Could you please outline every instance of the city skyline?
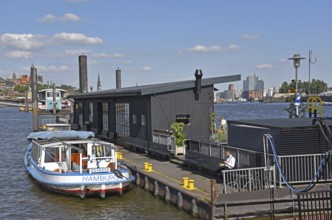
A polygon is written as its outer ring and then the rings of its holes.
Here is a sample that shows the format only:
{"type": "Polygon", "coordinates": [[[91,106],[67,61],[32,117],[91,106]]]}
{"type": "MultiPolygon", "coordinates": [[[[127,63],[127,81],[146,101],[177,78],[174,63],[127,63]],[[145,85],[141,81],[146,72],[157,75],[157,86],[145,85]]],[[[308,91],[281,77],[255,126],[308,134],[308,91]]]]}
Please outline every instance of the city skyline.
{"type": "MultiPolygon", "coordinates": [[[[331,26],[332,18],[331,14],[332,4],[321,0],[314,3],[309,1],[293,2],[286,1],[266,2],[255,0],[249,2],[237,1],[177,1],[157,2],[149,0],[135,1],[80,0],[32,1],[5,0],[2,5],[0,41],[0,76],[6,78],[14,72],[21,75],[30,74],[30,67],[33,63],[46,81],[51,81],[57,84],[68,84],[79,88],[78,56],[83,53],[87,55],[89,87],[96,88],[99,73],[102,89],[115,88],[115,72],[118,67],[122,70],[123,87],[194,79],[195,69],[202,69],[203,77],[210,77],[242,74],[242,80],[233,84],[239,89],[245,77],[255,73],[265,81],[265,88],[279,87],[283,81],[289,82],[296,77],[292,62],[287,59],[298,53],[307,59],[301,61],[299,72],[299,80],[308,81],[308,61],[309,51],[312,50],[313,58],[317,57],[317,62],[311,66],[311,78],[321,79],[330,86],[332,85],[330,56],[332,31],[326,27],[331,26]]],[[[215,85],[221,91],[227,89],[228,84],[215,85]]]]}

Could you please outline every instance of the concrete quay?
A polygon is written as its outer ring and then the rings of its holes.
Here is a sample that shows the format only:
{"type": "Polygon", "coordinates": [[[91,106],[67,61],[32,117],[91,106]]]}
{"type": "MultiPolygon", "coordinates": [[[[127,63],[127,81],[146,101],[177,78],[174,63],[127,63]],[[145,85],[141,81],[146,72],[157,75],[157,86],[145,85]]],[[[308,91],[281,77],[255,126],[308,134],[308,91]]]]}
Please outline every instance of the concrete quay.
{"type": "MultiPolygon", "coordinates": [[[[297,216],[297,197],[288,188],[282,188],[270,189],[258,191],[223,194],[223,186],[219,180],[215,181],[216,176],[210,176],[207,172],[186,166],[180,163],[173,163],[169,161],[163,161],[149,157],[147,154],[133,152],[126,148],[118,146],[123,158],[118,160],[126,164],[136,178],[136,184],[142,187],[146,190],[152,193],[157,197],[177,206],[179,208],[191,213],[192,216],[204,219],[226,219],[253,218],[264,217],[268,219],[273,218],[288,217],[297,216]],[[183,177],[187,177],[190,180],[194,180],[194,187],[191,189],[184,187],[183,177]],[[152,164],[152,170],[148,171],[143,163],[152,164]]],[[[312,191],[319,190],[326,190],[330,189],[330,185],[326,184],[321,184],[316,186],[312,191]]]]}
{"type": "MultiPolygon", "coordinates": [[[[162,161],[148,157],[148,155],[129,151],[130,150],[120,147],[118,147],[123,156],[123,159],[118,159],[127,165],[128,167],[136,177],[136,184],[141,186],[148,191],[152,192],[156,196],[166,201],[176,205],[178,208],[183,209],[188,212],[193,216],[205,219],[211,219],[210,215],[211,211],[211,180],[206,176],[202,175],[202,173],[191,170],[178,164],[172,163],[168,161],[162,161]],[[194,180],[194,186],[191,190],[183,185],[183,177],[187,177],[191,180],[194,180]],[[146,162],[152,164],[152,171],[150,172],[146,171],[144,164],[146,162]]],[[[219,184],[218,189],[221,190],[221,185],[219,184]]]]}

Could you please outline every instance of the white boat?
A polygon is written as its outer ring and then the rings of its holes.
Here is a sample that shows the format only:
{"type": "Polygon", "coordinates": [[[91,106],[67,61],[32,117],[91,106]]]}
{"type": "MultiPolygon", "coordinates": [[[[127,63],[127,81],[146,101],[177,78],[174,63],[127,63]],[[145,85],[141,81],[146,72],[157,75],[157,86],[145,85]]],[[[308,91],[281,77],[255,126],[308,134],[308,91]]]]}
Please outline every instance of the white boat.
{"type": "Polygon", "coordinates": [[[83,198],[90,195],[97,195],[103,198],[108,194],[113,193],[118,193],[121,195],[129,186],[134,179],[127,167],[118,162],[116,154],[117,149],[113,144],[100,140],[94,138],[94,133],[86,131],[43,131],[39,132],[34,132],[28,135],[29,145],[24,160],[25,166],[32,177],[43,186],[48,189],[59,193],[79,196],[83,198]]]}

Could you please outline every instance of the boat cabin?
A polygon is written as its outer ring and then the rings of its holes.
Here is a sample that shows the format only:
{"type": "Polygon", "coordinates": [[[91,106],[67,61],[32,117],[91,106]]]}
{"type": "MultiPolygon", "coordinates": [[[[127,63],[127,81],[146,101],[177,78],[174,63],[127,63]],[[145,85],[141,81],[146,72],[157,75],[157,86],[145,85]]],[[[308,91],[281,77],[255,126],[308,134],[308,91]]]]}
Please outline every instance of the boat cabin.
{"type": "Polygon", "coordinates": [[[109,172],[117,168],[117,161],[116,154],[117,148],[112,144],[99,140],[67,140],[63,141],[55,140],[32,140],[32,150],[31,154],[32,158],[39,166],[48,171],[53,172],[65,173],[76,172],[82,173],[87,172],[92,173],[109,172]]]}

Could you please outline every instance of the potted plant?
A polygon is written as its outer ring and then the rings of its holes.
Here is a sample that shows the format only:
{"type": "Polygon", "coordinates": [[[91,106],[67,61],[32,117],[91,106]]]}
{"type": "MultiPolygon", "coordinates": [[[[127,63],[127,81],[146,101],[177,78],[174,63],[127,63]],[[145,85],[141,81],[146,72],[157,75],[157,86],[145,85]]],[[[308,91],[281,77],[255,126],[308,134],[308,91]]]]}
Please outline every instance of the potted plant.
{"type": "Polygon", "coordinates": [[[185,124],[181,122],[175,122],[171,124],[172,134],[176,139],[176,144],[175,153],[174,151],[175,156],[178,154],[185,154],[185,148],[186,148],[185,144],[186,134],[183,132],[185,124]]]}

